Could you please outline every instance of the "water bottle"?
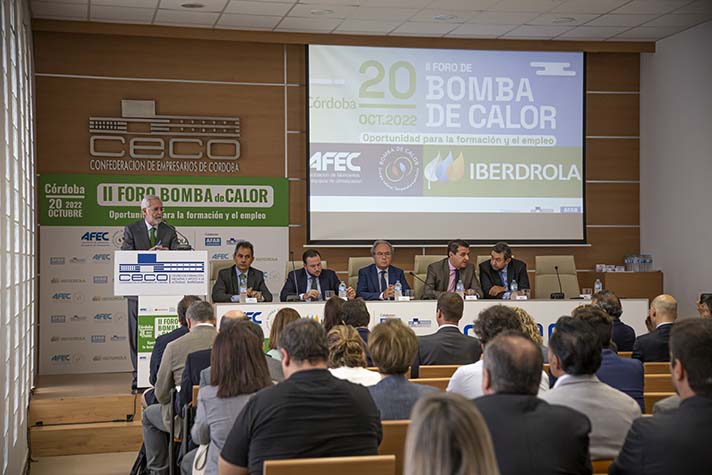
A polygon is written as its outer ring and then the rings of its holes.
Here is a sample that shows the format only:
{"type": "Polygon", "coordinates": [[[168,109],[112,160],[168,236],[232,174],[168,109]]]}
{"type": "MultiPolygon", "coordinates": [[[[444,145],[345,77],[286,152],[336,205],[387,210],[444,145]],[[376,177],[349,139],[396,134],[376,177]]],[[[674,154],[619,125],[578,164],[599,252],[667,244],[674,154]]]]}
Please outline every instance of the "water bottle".
{"type": "Polygon", "coordinates": [[[456,288],[456,293],[459,295],[464,299],[464,293],[465,291],[463,282],[461,279],[457,281],[456,288]]]}
{"type": "Polygon", "coordinates": [[[396,281],[395,285],[394,286],[394,299],[397,300],[402,296],[402,284],[399,282],[401,281],[396,281]]]}
{"type": "Polygon", "coordinates": [[[245,275],[241,274],[239,277],[239,299],[240,303],[246,303],[247,293],[247,280],[245,275]]]}
{"type": "Polygon", "coordinates": [[[341,281],[338,288],[338,294],[339,298],[346,300],[347,298],[347,287],[343,280],[341,281]]]}
{"type": "Polygon", "coordinates": [[[603,289],[603,285],[600,279],[596,279],[594,285],[594,294],[597,293],[601,292],[603,289]]]}
{"type": "Polygon", "coordinates": [[[512,280],[511,284],[510,285],[510,299],[516,299],[516,295],[518,290],[518,285],[516,281],[517,280],[512,280]]]}

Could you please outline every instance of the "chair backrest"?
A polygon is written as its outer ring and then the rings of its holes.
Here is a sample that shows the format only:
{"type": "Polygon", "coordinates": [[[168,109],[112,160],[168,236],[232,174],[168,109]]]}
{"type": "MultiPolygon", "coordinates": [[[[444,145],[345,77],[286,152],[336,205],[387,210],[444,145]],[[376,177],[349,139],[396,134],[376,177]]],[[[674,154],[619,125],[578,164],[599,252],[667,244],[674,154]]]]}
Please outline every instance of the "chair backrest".
{"type": "Polygon", "coordinates": [[[476,258],[475,269],[477,277],[478,275],[478,279],[480,278],[479,275],[479,266],[482,262],[490,260],[491,255],[477,255],[476,258]]]}
{"type": "Polygon", "coordinates": [[[224,269],[230,267],[235,263],[231,260],[209,260],[209,269],[210,281],[208,289],[208,298],[212,303],[211,293],[219,272],[224,269]]]}
{"type": "Polygon", "coordinates": [[[616,354],[620,357],[623,358],[632,358],[632,352],[625,352],[620,351],[616,354]]]}
{"type": "Polygon", "coordinates": [[[410,422],[409,420],[387,420],[382,422],[383,437],[379,449],[379,455],[394,455],[396,458],[396,474],[401,475],[403,471],[405,452],[405,445],[407,432],[410,422]]]}
{"type": "Polygon", "coordinates": [[[451,378],[447,377],[443,377],[441,378],[418,378],[408,380],[412,383],[420,384],[436,388],[445,392],[451,378]]]}
{"type": "Polygon", "coordinates": [[[443,259],[447,256],[439,255],[416,255],[414,259],[414,273],[416,274],[416,278],[414,278],[414,290],[416,299],[421,299],[423,294],[424,288],[423,282],[427,275],[427,267],[432,263],[443,259]]]}
{"type": "Polygon", "coordinates": [[[454,373],[461,365],[424,365],[419,367],[419,378],[451,378],[454,373]]]}
{"type": "Polygon", "coordinates": [[[647,374],[660,374],[671,375],[671,366],[669,362],[644,362],[644,372],[647,376],[647,374]]]}
{"type": "Polygon", "coordinates": [[[674,392],[674,388],[672,382],[671,376],[668,372],[668,374],[644,374],[644,392],[674,392]]]}
{"type": "Polygon", "coordinates": [[[193,385],[192,390],[192,397],[191,406],[197,408],[198,403],[198,399],[199,385],[193,385]]]}
{"type": "Polygon", "coordinates": [[[599,475],[608,474],[608,469],[614,460],[610,459],[606,460],[596,460],[592,461],[593,471],[593,475],[599,475]]]}
{"type": "Polygon", "coordinates": [[[369,257],[349,257],[348,262],[348,286],[356,289],[358,284],[358,274],[359,270],[373,263],[373,258],[369,257]]]}
{"type": "Polygon", "coordinates": [[[535,263],[536,268],[535,281],[535,290],[537,298],[544,299],[549,298],[550,294],[559,291],[558,280],[554,266],[558,266],[558,271],[561,282],[561,287],[566,299],[580,296],[580,289],[576,272],[575,260],[573,256],[536,256],[535,263]]]}
{"type": "MultiPolygon", "coordinates": [[[[286,276],[293,270],[303,269],[304,265],[303,261],[299,260],[298,261],[294,260],[296,261],[287,261],[286,267],[285,270],[286,270],[285,275],[286,276]]],[[[327,261],[322,259],[321,264],[322,268],[327,268],[327,261]]]]}
{"type": "Polygon", "coordinates": [[[644,398],[645,414],[652,414],[655,403],[661,400],[676,394],[675,392],[644,392],[644,398]]]}
{"type": "Polygon", "coordinates": [[[380,455],[374,456],[335,457],[279,460],[269,460],[264,462],[264,475],[332,475],[337,473],[341,475],[395,475],[396,459],[395,455],[380,455]]]}

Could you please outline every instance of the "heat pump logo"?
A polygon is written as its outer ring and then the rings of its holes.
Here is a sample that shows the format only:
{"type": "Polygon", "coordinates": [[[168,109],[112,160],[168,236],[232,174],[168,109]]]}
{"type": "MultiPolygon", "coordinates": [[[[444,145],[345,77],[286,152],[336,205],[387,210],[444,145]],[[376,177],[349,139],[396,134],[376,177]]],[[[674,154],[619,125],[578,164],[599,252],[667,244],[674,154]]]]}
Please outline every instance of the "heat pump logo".
{"type": "Polygon", "coordinates": [[[240,118],[236,117],[175,115],[156,115],[156,102],[152,100],[121,100],[121,117],[89,116],[89,139],[90,155],[97,157],[145,159],[180,159],[197,160],[206,158],[214,160],[233,161],[240,159],[240,118]]]}

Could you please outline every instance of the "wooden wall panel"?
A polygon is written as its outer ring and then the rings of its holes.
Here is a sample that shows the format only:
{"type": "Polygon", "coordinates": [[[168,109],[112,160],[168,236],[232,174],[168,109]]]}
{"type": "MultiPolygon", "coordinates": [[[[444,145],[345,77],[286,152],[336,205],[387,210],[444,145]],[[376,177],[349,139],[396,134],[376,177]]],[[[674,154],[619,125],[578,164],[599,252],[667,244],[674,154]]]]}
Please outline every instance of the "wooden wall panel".
{"type": "Polygon", "coordinates": [[[640,146],[639,139],[586,139],[586,180],[617,180],[638,181],[640,174],[639,164],[640,146]]]}
{"type": "Polygon", "coordinates": [[[586,55],[586,88],[590,91],[639,91],[640,87],[639,61],[639,54],[631,53],[590,53],[586,55]]]}
{"type": "Polygon", "coordinates": [[[639,136],[639,95],[635,94],[586,94],[586,136],[639,136]]]}
{"type": "Polygon", "coordinates": [[[297,131],[306,132],[307,127],[306,110],[306,105],[307,101],[306,94],[306,87],[302,86],[298,87],[287,87],[287,127],[289,131],[297,131]]]}
{"type": "Polygon", "coordinates": [[[240,43],[236,42],[156,38],[104,35],[66,34],[37,31],[34,35],[35,69],[37,73],[44,73],[144,78],[165,78],[191,80],[266,83],[284,83],[283,47],[277,44],[240,43]]]}
{"type": "Polygon", "coordinates": [[[290,211],[290,224],[299,224],[306,225],[307,189],[306,181],[298,181],[290,180],[289,183],[290,211]]]}
{"type": "Polygon", "coordinates": [[[597,183],[586,185],[586,219],[588,225],[640,225],[640,186],[636,183],[597,183]]]}
{"type": "Polygon", "coordinates": [[[288,176],[291,178],[299,178],[306,179],[307,175],[307,160],[306,156],[307,152],[307,137],[305,133],[298,134],[287,134],[288,152],[288,176]]]}
{"type": "Polygon", "coordinates": [[[287,53],[287,82],[290,84],[295,84],[306,85],[306,78],[307,74],[306,69],[306,46],[302,45],[284,45],[287,53]]]}

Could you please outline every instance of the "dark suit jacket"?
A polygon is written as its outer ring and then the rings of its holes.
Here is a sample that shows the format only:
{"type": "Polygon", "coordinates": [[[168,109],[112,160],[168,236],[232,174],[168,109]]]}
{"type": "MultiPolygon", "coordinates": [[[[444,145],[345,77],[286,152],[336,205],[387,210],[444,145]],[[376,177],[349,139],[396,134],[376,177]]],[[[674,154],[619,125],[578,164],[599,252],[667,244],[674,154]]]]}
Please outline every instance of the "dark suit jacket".
{"type": "Polygon", "coordinates": [[[589,434],[591,430],[591,423],[586,416],[568,407],[550,404],[534,396],[510,394],[495,394],[477,398],[473,402],[483,417],[490,431],[501,475],[513,475],[592,474],[592,467],[589,455],[589,434]]]}
{"type": "MultiPolygon", "coordinates": [[[[480,279],[484,298],[502,298],[504,291],[496,296],[498,297],[490,297],[489,292],[492,286],[504,286],[499,275],[498,271],[492,268],[490,260],[481,262],[479,266],[480,279]]],[[[526,263],[520,260],[512,259],[507,267],[507,281],[506,286],[508,289],[513,279],[517,281],[518,289],[531,289],[527,272],[526,263]]]]}
{"type": "MultiPolygon", "coordinates": [[[[212,298],[213,302],[230,302],[233,295],[239,295],[239,285],[236,273],[236,266],[234,265],[229,268],[223,269],[219,272],[215,283],[212,290],[212,298]]],[[[257,291],[261,292],[265,302],[271,302],[273,298],[264,281],[264,273],[257,269],[250,267],[247,273],[247,287],[257,291]]]]}
{"type": "MultiPolygon", "coordinates": [[[[200,379],[200,374],[202,370],[210,366],[211,354],[211,348],[196,351],[187,355],[184,369],[182,374],[181,387],[177,400],[180,408],[188,404],[192,401],[192,389],[194,385],[199,385],[200,379]]],[[[178,412],[179,415],[181,411],[177,408],[178,412]]]]}
{"type": "Polygon", "coordinates": [[[636,340],[632,352],[632,357],[645,362],[665,362],[670,361],[669,348],[669,342],[670,334],[673,324],[665,324],[652,332],[639,336],[636,340]]]}
{"type": "MultiPolygon", "coordinates": [[[[280,300],[285,303],[287,296],[303,294],[307,292],[307,271],[303,268],[294,271],[290,271],[283,287],[280,293],[280,300]],[[297,286],[295,289],[295,279],[296,278],[297,286]]],[[[323,269],[318,278],[322,294],[322,299],[324,298],[324,294],[327,290],[331,290],[337,293],[340,281],[335,272],[329,269],[323,269]]]]}
{"type": "Polygon", "coordinates": [[[644,371],[642,363],[636,359],[628,358],[622,358],[615,354],[611,349],[606,348],[602,350],[602,360],[601,365],[596,374],[599,380],[618,390],[627,394],[637,402],[641,408],[641,412],[645,412],[644,399],[643,395],[644,389],[644,371]]]}
{"type": "Polygon", "coordinates": [[[675,411],[650,417],[642,417],[635,420],[627,436],[624,444],[618,456],[609,468],[609,475],[644,475],[695,474],[709,473],[712,466],[712,452],[709,447],[709,442],[712,438],[712,399],[696,396],[682,401],[679,408],[675,411]]]}
{"type": "MultiPolygon", "coordinates": [[[[150,240],[145,220],[142,219],[125,226],[123,240],[121,250],[147,250],[151,247],[150,240]]],[[[171,227],[164,223],[160,223],[156,233],[156,239],[163,246],[173,250],[178,248],[179,244],[176,233],[171,227]]]]}
{"type": "MultiPolygon", "coordinates": [[[[427,273],[424,288],[423,299],[437,299],[442,293],[447,291],[448,287],[450,274],[448,258],[430,264],[427,269],[427,273]]],[[[475,290],[479,298],[483,298],[483,293],[476,275],[474,266],[469,262],[465,269],[460,270],[460,278],[462,279],[465,289],[471,289],[475,290]]]]}
{"type": "Polygon", "coordinates": [[[618,351],[632,351],[636,340],[635,330],[631,327],[621,321],[617,318],[613,318],[612,339],[616,345],[618,351]]]}
{"type": "Polygon", "coordinates": [[[419,365],[460,365],[473,363],[479,360],[482,352],[481,344],[477,339],[463,334],[458,328],[448,326],[439,328],[437,332],[433,334],[419,337],[419,348],[411,368],[411,378],[419,378],[419,365]]]}
{"type": "Polygon", "coordinates": [[[182,326],[166,334],[160,336],[156,338],[150,359],[150,366],[149,381],[151,385],[155,385],[158,371],[166,346],[171,342],[187,334],[189,330],[187,326],[182,326]]]}
{"type": "MultiPolygon", "coordinates": [[[[358,297],[361,297],[365,300],[378,300],[381,292],[379,282],[380,278],[379,274],[379,270],[375,264],[372,264],[359,270],[358,277],[358,283],[356,293],[358,297]]],[[[399,280],[404,291],[410,289],[402,269],[393,266],[389,266],[388,271],[388,284],[393,285],[399,280]]]]}

